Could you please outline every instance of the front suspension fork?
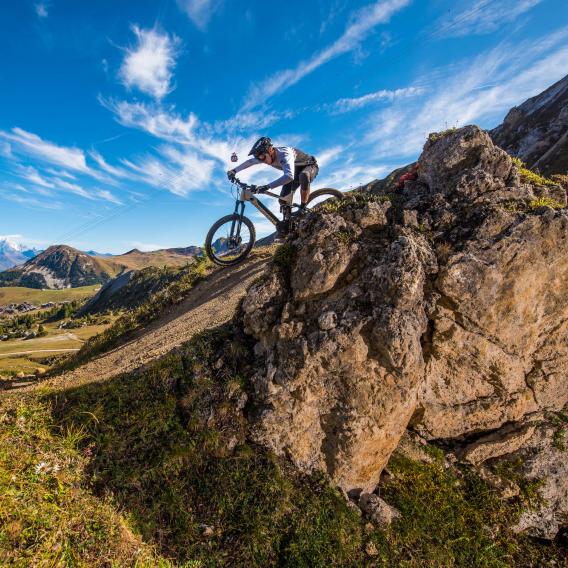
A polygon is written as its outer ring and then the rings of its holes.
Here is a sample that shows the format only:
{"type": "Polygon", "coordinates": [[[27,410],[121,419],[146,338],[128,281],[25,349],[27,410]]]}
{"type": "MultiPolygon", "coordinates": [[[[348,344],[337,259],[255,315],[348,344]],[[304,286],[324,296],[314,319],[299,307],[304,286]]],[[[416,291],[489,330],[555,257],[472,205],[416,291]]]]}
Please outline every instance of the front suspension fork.
{"type": "Polygon", "coordinates": [[[235,207],[234,214],[238,216],[238,219],[234,219],[232,222],[231,227],[230,237],[234,238],[235,237],[240,237],[241,228],[242,224],[242,219],[244,215],[245,202],[237,199],[235,207]]]}

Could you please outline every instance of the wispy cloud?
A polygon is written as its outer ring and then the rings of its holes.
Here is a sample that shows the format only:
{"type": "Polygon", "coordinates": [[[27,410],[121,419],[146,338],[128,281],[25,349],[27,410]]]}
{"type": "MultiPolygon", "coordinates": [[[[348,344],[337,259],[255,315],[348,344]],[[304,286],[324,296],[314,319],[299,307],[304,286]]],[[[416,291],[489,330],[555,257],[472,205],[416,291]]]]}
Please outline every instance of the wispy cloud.
{"type": "Polygon", "coordinates": [[[160,33],[155,29],[142,29],[134,25],[132,30],[136,36],[136,46],[126,49],[126,54],[119,72],[120,79],[127,88],[136,88],[145,93],[150,95],[159,100],[172,91],[173,70],[176,63],[175,59],[177,54],[180,41],[178,37],[160,33]]]}
{"type": "MultiPolygon", "coordinates": [[[[478,0],[472,5],[468,2],[466,7],[453,16],[440,22],[439,27],[434,33],[433,37],[457,37],[469,35],[479,35],[491,33],[506,24],[510,23],[542,2],[543,0],[478,0]]],[[[463,7],[463,2],[457,6],[463,7]]]]}
{"type": "Polygon", "coordinates": [[[215,11],[222,5],[223,0],[176,0],[179,7],[194,23],[197,27],[203,30],[205,29],[215,11]]]}
{"type": "Polygon", "coordinates": [[[43,2],[38,3],[34,4],[34,8],[37,16],[40,18],[47,18],[48,16],[48,7],[47,3],[43,2]]]}
{"type": "Polygon", "coordinates": [[[359,10],[352,16],[351,21],[341,36],[329,46],[314,54],[311,58],[302,62],[294,68],[278,72],[259,84],[251,87],[243,107],[247,111],[263,103],[272,96],[289,88],[324,64],[341,55],[356,50],[377,25],[387,23],[395,13],[409,4],[411,0],[381,0],[359,10]]]}
{"type": "Polygon", "coordinates": [[[150,155],[133,160],[123,159],[122,163],[133,171],[146,183],[159,189],[165,189],[179,196],[187,196],[191,191],[207,189],[207,185],[211,178],[214,164],[211,160],[207,160],[186,149],[181,150],[172,146],[165,146],[159,149],[161,156],[150,155]]]}
{"type": "Polygon", "coordinates": [[[16,127],[9,132],[0,130],[0,137],[11,143],[12,153],[17,151],[66,168],[87,173],[89,169],[86,163],[84,152],[79,149],[60,146],[48,141],[43,140],[37,135],[16,127]]]}
{"type": "Polygon", "coordinates": [[[372,103],[382,101],[387,101],[392,102],[397,99],[411,97],[420,95],[424,93],[424,87],[409,87],[393,90],[381,90],[373,92],[357,98],[343,98],[330,105],[325,105],[332,113],[343,113],[362,108],[372,103]]]}
{"type": "Polygon", "coordinates": [[[132,247],[144,252],[148,252],[170,248],[174,248],[175,247],[166,245],[154,243],[146,243],[138,241],[129,241],[126,245],[132,247]]]}
{"type": "Polygon", "coordinates": [[[372,124],[363,140],[364,144],[374,143],[374,150],[377,157],[410,156],[419,152],[429,132],[441,130],[450,126],[462,126],[471,122],[497,124],[511,107],[528,98],[537,94],[565,75],[568,56],[568,27],[535,42],[514,45],[503,44],[459,65],[447,68],[445,74],[440,74],[435,84],[430,85],[428,98],[419,100],[415,104],[397,103],[367,119],[367,124],[372,124]]]}
{"type": "Polygon", "coordinates": [[[142,103],[133,103],[126,101],[118,101],[99,97],[100,103],[113,113],[117,121],[124,126],[137,128],[145,131],[161,139],[181,143],[189,143],[194,137],[194,132],[198,122],[197,117],[191,113],[185,119],[171,109],[167,110],[157,105],[149,105],[142,103]]]}
{"type": "Polygon", "coordinates": [[[33,197],[23,196],[17,194],[13,194],[5,192],[0,192],[0,196],[4,199],[8,201],[14,202],[24,206],[38,209],[57,210],[63,209],[63,204],[52,200],[48,201],[42,201],[37,199],[33,197]]]}

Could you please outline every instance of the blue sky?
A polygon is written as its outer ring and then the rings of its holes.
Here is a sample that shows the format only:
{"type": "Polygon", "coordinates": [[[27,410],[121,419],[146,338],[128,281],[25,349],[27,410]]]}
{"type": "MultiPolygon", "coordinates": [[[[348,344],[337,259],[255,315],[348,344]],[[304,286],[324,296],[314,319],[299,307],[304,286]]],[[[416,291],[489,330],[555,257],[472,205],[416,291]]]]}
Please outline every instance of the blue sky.
{"type": "MultiPolygon", "coordinates": [[[[243,159],[257,136],[270,135],[277,143],[295,145],[319,158],[321,173],[312,187],[349,188],[375,179],[417,158],[428,132],[473,123],[489,129],[501,122],[509,108],[533,96],[568,73],[568,2],[561,0],[384,0],[373,2],[326,0],[274,2],[223,0],[155,0],[78,2],[74,0],[21,0],[1,6],[0,34],[0,234],[37,247],[65,243],[78,248],[120,253],[134,247],[146,250],[202,243],[208,227],[219,217],[231,212],[234,204],[225,174],[233,150],[243,159]]],[[[279,176],[273,168],[261,167],[244,171],[242,177],[260,184],[279,176]]],[[[269,227],[254,212],[247,209],[262,235],[269,227]]]]}

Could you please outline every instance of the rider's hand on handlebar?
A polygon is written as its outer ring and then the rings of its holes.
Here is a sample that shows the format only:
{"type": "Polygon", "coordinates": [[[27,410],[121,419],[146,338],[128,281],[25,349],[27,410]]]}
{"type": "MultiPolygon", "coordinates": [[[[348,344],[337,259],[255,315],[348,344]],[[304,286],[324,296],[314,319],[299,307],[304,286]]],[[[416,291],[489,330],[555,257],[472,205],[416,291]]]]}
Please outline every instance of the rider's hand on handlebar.
{"type": "Polygon", "coordinates": [[[236,177],[236,173],[235,170],[231,170],[227,171],[227,176],[229,180],[229,181],[233,182],[234,181],[236,177]]]}

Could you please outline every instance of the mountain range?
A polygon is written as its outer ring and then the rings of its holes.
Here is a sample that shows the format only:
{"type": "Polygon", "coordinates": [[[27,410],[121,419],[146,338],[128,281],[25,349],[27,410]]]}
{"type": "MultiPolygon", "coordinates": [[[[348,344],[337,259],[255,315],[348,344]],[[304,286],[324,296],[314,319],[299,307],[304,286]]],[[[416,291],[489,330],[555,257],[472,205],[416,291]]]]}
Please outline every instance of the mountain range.
{"type": "Polygon", "coordinates": [[[0,240],[0,270],[4,270],[24,263],[37,255],[40,251],[33,248],[27,248],[8,237],[2,237],[0,240]]]}
{"type": "Polygon", "coordinates": [[[29,259],[23,264],[0,273],[0,286],[21,286],[35,288],[59,289],[105,283],[125,270],[135,270],[150,266],[183,266],[194,256],[202,250],[198,247],[166,249],[149,252],[144,252],[134,249],[122,255],[108,256],[94,256],[65,245],[52,246],[29,259]]]}

